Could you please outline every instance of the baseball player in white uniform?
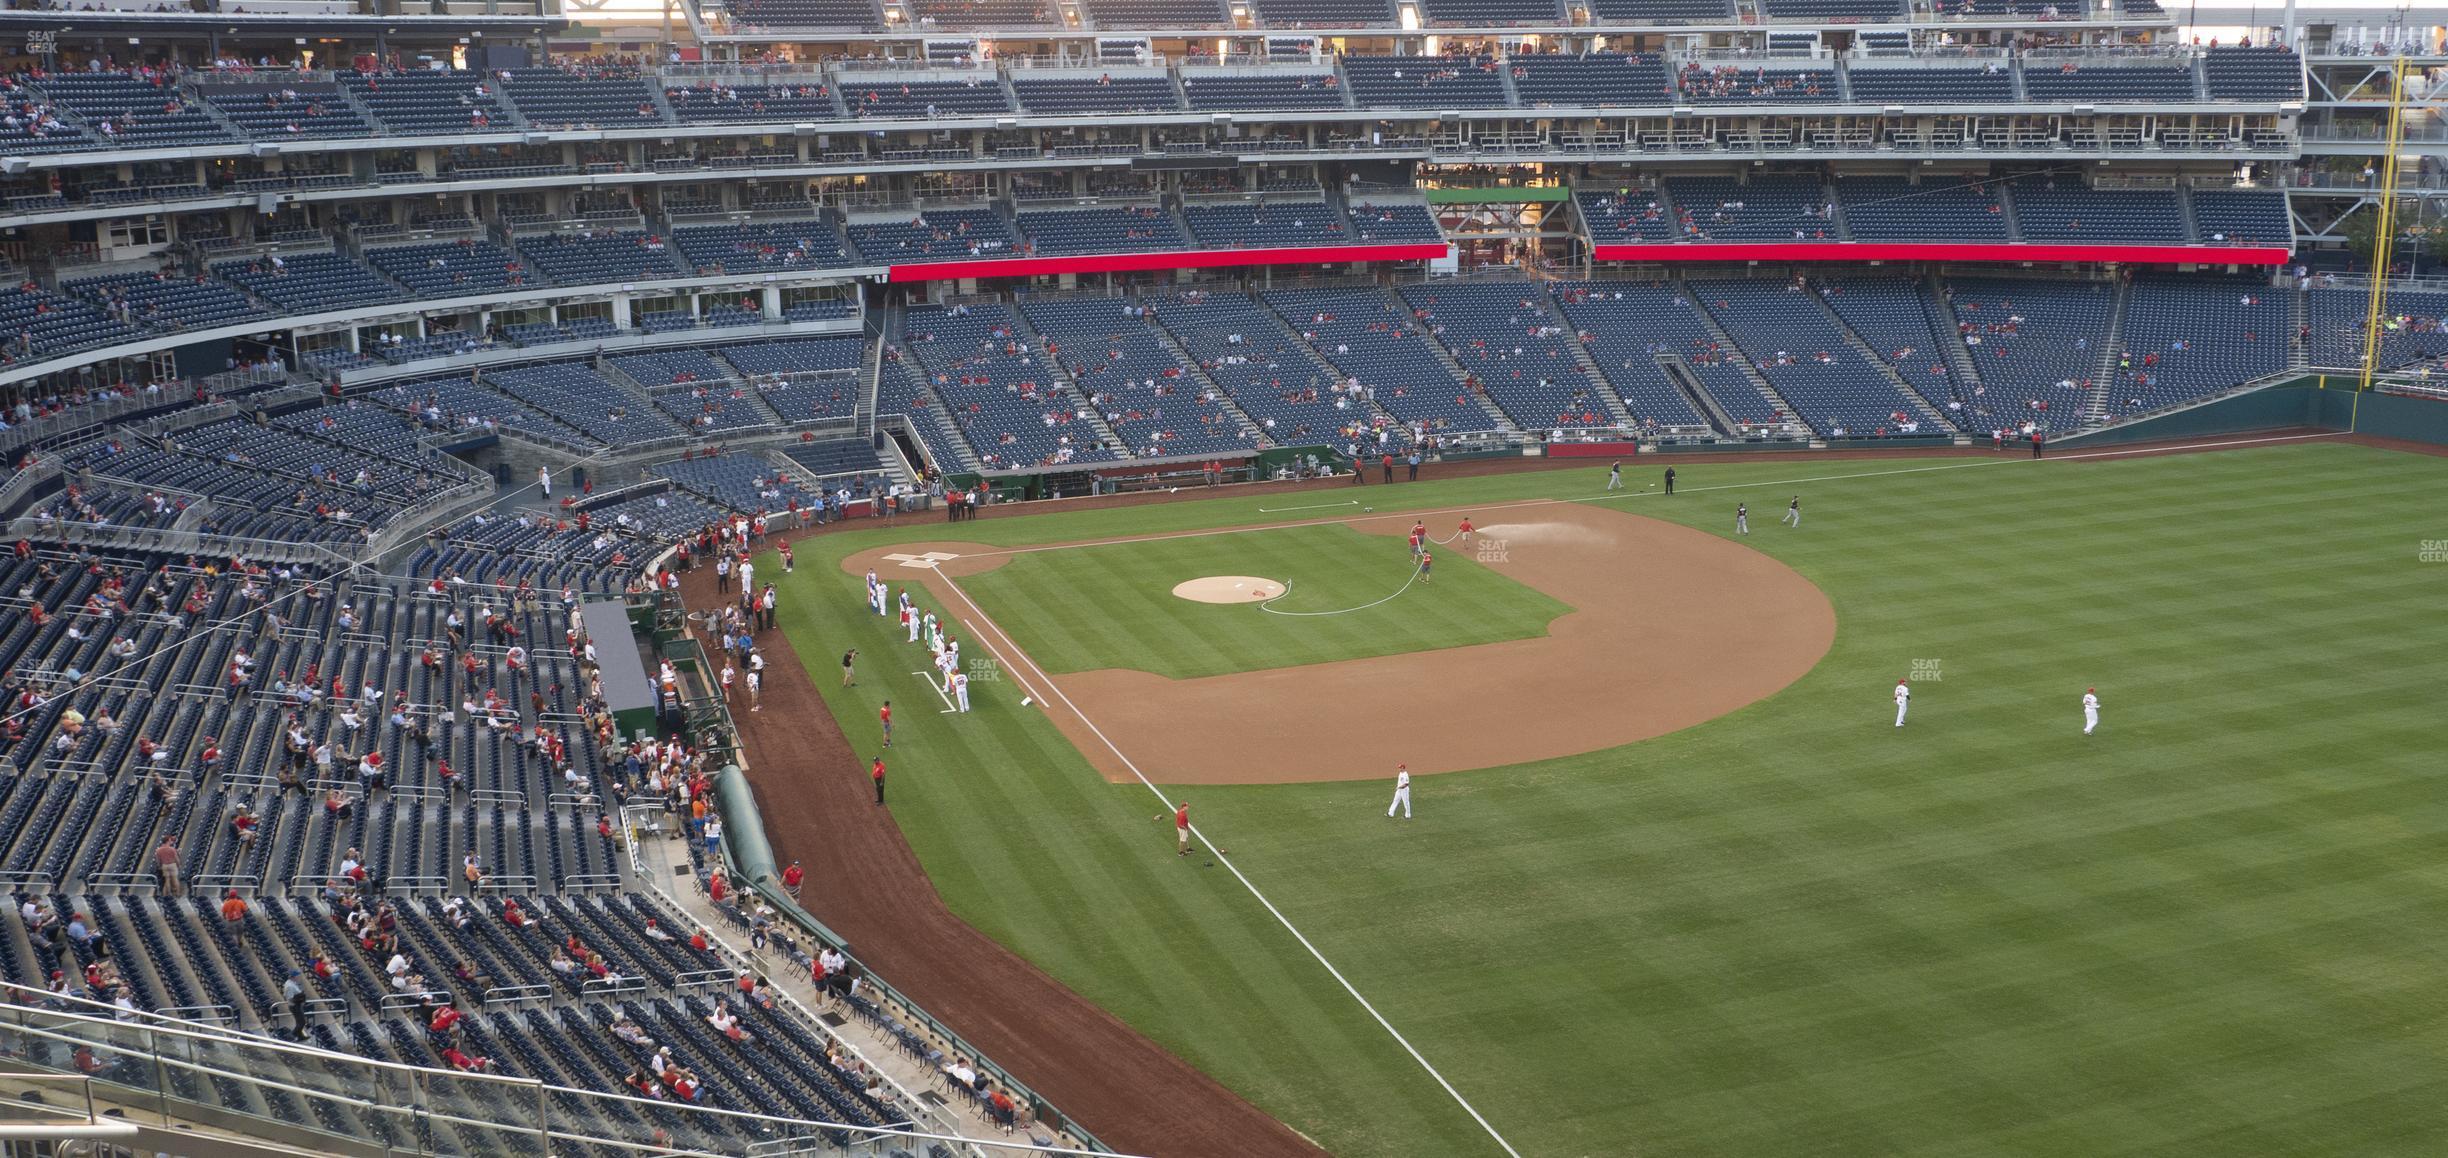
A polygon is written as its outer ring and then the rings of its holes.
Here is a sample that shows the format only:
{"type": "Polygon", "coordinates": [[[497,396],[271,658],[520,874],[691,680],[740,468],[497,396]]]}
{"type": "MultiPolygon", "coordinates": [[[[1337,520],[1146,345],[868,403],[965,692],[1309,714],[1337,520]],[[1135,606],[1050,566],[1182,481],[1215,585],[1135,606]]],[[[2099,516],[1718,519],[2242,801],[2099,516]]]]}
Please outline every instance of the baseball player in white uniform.
{"type": "Polygon", "coordinates": [[[951,691],[959,712],[970,712],[968,693],[968,678],[965,673],[955,671],[950,678],[951,691]]]}
{"type": "Polygon", "coordinates": [[[1410,790],[1410,778],[1405,764],[1398,764],[1397,781],[1393,799],[1389,806],[1387,814],[1389,818],[1393,817],[1398,809],[1406,820],[1411,817],[1410,790]]]}
{"type": "Polygon", "coordinates": [[[921,622],[917,615],[905,607],[901,614],[907,630],[908,642],[919,642],[921,622]]]}
{"type": "Polygon", "coordinates": [[[905,587],[900,593],[898,607],[905,612],[913,611],[913,603],[905,587]]]}
{"type": "Polygon", "coordinates": [[[1736,522],[1738,533],[1748,535],[1747,516],[1747,504],[1738,503],[1736,522]]]}
{"type": "Polygon", "coordinates": [[[2087,689],[2082,699],[2083,712],[2085,722],[2083,730],[2084,735],[2092,734],[2098,723],[2099,717],[2099,699],[2096,694],[2096,687],[2087,689]]]}
{"type": "Polygon", "coordinates": [[[1910,693],[1908,681],[1900,679],[1894,690],[1894,700],[1896,707],[1895,727],[1902,728],[1905,723],[1910,693]]]}
{"type": "Polygon", "coordinates": [[[1788,510],[1780,521],[1798,528],[1800,523],[1799,499],[1797,494],[1789,504],[1788,510]]]}

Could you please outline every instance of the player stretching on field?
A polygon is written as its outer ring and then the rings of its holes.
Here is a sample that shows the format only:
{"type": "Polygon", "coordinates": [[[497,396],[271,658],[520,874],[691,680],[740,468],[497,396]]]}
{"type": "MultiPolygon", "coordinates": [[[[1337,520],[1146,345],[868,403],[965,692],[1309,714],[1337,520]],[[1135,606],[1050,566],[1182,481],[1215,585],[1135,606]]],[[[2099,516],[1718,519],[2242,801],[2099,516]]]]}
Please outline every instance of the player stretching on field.
{"type": "Polygon", "coordinates": [[[1420,582],[1427,583],[1432,580],[1432,568],[1433,560],[1432,553],[1423,548],[1418,553],[1418,559],[1417,576],[1420,582]]]}

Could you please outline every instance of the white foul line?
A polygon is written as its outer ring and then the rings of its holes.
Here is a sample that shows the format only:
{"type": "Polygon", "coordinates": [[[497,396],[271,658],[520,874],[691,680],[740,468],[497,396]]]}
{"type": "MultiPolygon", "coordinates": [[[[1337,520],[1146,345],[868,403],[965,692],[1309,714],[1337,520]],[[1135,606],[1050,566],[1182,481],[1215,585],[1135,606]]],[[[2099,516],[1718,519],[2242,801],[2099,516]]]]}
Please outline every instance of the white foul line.
{"type": "MultiPolygon", "coordinates": [[[[1190,830],[1208,850],[1362,1007],[1464,1109],[1511,1158],[1520,1158],[1519,1152],[1471,1105],[1465,1097],[1391,1024],[1321,952],[1194,824],[1190,830]]],[[[1012,646],[1008,656],[982,633],[979,638],[1018,674],[1013,656],[1024,660],[1037,671],[1051,694],[1059,699],[1168,810],[1176,806],[1058,686],[1049,673],[1022,652],[1015,641],[974,602],[949,574],[938,570],[938,575],[977,617],[972,626],[981,623],[1012,646]]]]}
{"type": "Polygon", "coordinates": [[[1280,513],[1305,510],[1326,509],[1354,505],[1359,505],[1358,500],[1347,500],[1342,502],[1318,504],[1280,508],[1258,508],[1259,513],[1280,513]]]}

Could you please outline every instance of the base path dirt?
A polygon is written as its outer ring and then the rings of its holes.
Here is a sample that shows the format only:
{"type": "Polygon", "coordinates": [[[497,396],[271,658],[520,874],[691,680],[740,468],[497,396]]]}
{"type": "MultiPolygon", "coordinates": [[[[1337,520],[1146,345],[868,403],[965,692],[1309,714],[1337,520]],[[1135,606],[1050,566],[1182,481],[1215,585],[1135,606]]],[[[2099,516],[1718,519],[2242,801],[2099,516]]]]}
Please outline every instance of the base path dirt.
{"type": "MultiPolygon", "coordinates": [[[[1010,1073],[1120,1152],[1150,1155],[1274,1156],[1315,1158],[1323,1153],[1314,1144],[958,918],[945,907],[887,810],[874,807],[867,775],[784,634],[769,630],[758,637],[770,664],[762,711],[735,714],[752,762],[750,777],[766,831],[781,862],[802,861],[805,906],[848,942],[859,960],[1010,1073]]],[[[683,594],[692,609],[722,605],[711,572],[701,568],[684,578],[683,594]]]]}
{"type": "MultiPolygon", "coordinates": [[[[1027,553],[955,543],[903,544],[852,555],[845,569],[920,580],[1026,683],[1050,684],[1049,716],[1110,780],[1134,778],[1115,748],[1152,781],[1183,784],[1249,784],[1378,778],[1403,761],[1415,774],[1467,770],[1567,756],[1626,744],[1700,723],[1766,697],[1804,675],[1833,644],[1836,617],[1823,592],[1780,562],[1737,542],[1676,524],[1586,504],[1537,500],[1478,510],[1481,544],[1436,548],[1467,553],[1489,567],[1574,608],[1537,638],[1182,680],[1120,668],[1051,676],[1017,655],[1014,643],[956,583],[1027,553]],[[909,568],[885,556],[930,552],[958,554],[935,568],[909,568]]],[[[1413,515],[1332,519],[1386,540],[1389,556],[1399,557],[1413,515]]],[[[1400,597],[1417,602],[1441,598],[1433,584],[1419,584],[1400,597]]]]}

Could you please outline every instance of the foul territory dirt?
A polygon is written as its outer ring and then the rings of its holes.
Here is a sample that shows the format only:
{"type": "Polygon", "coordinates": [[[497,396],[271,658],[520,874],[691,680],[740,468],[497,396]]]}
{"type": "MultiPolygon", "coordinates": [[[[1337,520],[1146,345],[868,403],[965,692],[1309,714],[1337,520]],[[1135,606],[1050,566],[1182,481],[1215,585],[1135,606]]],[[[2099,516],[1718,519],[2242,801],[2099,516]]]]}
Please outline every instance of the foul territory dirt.
{"type": "MultiPolygon", "coordinates": [[[[1778,561],[1737,542],[1675,524],[1579,503],[1536,501],[1478,510],[1479,543],[1445,545],[1575,608],[1537,638],[1184,680],[1117,668],[1051,676],[1018,655],[1013,640],[958,588],[958,581],[1046,547],[1015,551],[958,543],[903,544],[851,556],[847,570],[922,581],[1047,704],[1048,715],[1110,780],[1130,780],[1131,766],[1158,782],[1236,784],[1375,778],[1403,762],[1415,773],[1458,771],[1566,756],[1632,742],[1691,726],[1757,701],[1797,680],[1823,656],[1834,638],[1834,610],[1820,590],[1778,561]],[[958,554],[935,569],[909,568],[883,556],[929,551],[958,554]]],[[[1413,514],[1332,519],[1384,539],[1389,558],[1402,559],[1413,514]]],[[[1390,608],[1445,597],[1430,583],[1413,585],[1390,608]]],[[[1430,535],[1444,539],[1458,528],[1431,522],[1430,535]]],[[[1781,533],[1770,513],[1755,531],[1781,533]]]]}
{"type": "MultiPolygon", "coordinates": [[[[750,778],[767,832],[781,861],[799,860],[806,872],[803,901],[868,967],[1115,1150],[1141,1155],[1318,1156],[1318,1147],[955,916],[946,908],[886,809],[874,806],[867,775],[783,632],[769,630],[758,638],[770,661],[762,711],[735,714],[752,761],[750,778]]],[[[691,608],[722,605],[710,570],[684,576],[683,592],[691,608]]],[[[838,670],[837,662],[818,655],[816,667],[838,670]]]]}

